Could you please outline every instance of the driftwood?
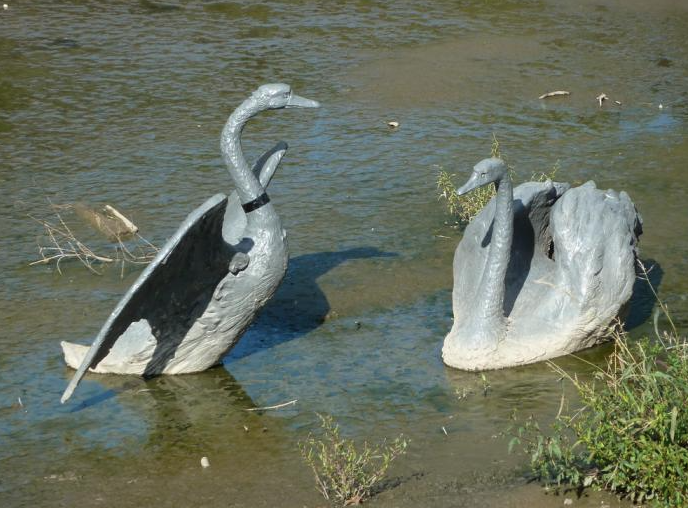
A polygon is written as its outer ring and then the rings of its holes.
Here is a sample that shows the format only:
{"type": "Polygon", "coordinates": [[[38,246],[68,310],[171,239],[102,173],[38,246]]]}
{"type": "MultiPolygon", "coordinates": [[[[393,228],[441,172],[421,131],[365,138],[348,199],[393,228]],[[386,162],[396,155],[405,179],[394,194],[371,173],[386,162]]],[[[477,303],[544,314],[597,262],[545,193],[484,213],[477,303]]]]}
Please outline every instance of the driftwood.
{"type": "Polygon", "coordinates": [[[292,405],[296,404],[297,400],[299,399],[295,399],[288,402],[283,403],[271,406],[260,407],[254,408],[244,409],[247,411],[261,411],[278,409],[292,405]]]}
{"type": "Polygon", "coordinates": [[[74,203],[72,207],[76,214],[111,241],[117,241],[135,235],[139,231],[138,227],[120,212],[110,205],[106,205],[99,210],[82,203],[74,203]]]}
{"type": "Polygon", "coordinates": [[[556,90],[558,91],[554,91],[546,93],[540,96],[539,95],[539,99],[544,99],[557,96],[566,96],[570,95],[570,91],[560,90],[556,90]]]}
{"type": "Polygon", "coordinates": [[[108,204],[99,212],[85,205],[77,204],[55,205],[46,197],[54,216],[48,219],[31,214],[27,216],[42,226],[48,240],[47,244],[38,243],[38,251],[41,258],[28,264],[34,265],[55,263],[57,271],[61,274],[61,263],[65,260],[77,260],[93,273],[102,274],[96,267],[100,264],[121,262],[123,271],[125,263],[138,264],[148,264],[158,252],[158,248],[139,234],[136,226],[122,214],[108,204]],[[59,211],[71,209],[115,244],[113,254],[105,254],[97,252],[77,237],[59,211]],[[127,245],[124,241],[128,237],[135,241],[134,245],[127,245]]]}

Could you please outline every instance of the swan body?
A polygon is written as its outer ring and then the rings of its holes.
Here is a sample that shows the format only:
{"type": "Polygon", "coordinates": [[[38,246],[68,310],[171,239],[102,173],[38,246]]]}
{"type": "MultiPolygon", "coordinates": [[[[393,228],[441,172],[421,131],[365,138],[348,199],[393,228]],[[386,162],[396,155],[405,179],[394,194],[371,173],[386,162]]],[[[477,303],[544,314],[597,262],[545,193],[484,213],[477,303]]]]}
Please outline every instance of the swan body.
{"type": "Polygon", "coordinates": [[[594,345],[606,338],[611,322],[621,314],[631,295],[634,282],[638,238],[642,230],[642,221],[626,192],[598,189],[592,181],[573,189],[566,183],[528,182],[513,189],[505,164],[500,159],[490,158],[476,165],[468,182],[456,192],[461,194],[494,181],[498,193],[468,226],[455,253],[453,301],[454,324],[444,341],[442,356],[446,365],[465,370],[497,369],[531,363],[571,353],[594,345]]]}
{"type": "Polygon", "coordinates": [[[151,375],[199,372],[214,366],[241,337],[263,306],[275,292],[285,274],[288,260],[286,237],[279,218],[265,190],[287,147],[283,142],[264,154],[251,171],[243,156],[240,138],[245,123],[260,111],[293,107],[319,107],[318,103],[295,95],[287,84],[262,85],[231,114],[222,132],[221,149],[237,190],[229,196],[218,193],[191,213],[121,300],[90,347],[62,342],[66,364],[78,369],[62,397],[62,403],[68,399],[87,370],[103,373],[151,375]]]}

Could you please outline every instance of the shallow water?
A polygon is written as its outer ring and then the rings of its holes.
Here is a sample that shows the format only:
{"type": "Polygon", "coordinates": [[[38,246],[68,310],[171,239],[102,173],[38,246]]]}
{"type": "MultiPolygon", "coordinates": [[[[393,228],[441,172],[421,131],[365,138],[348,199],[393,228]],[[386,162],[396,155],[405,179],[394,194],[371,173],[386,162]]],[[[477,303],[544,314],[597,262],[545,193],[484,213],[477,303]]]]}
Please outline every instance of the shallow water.
{"type": "MultiPolygon", "coordinates": [[[[461,234],[448,225],[434,188],[439,167],[463,175],[490,150],[493,132],[521,179],[560,163],[559,179],[627,190],[643,216],[642,257],[657,265],[652,274],[679,327],[688,325],[687,127],[688,10],[682,2],[559,1],[461,2],[349,2],[344,5],[303,1],[261,3],[157,3],[146,1],[105,4],[97,2],[12,2],[0,15],[0,215],[3,224],[0,297],[0,498],[1,506],[138,506],[150,501],[162,506],[315,506],[322,504],[295,444],[317,426],[316,412],[333,413],[347,435],[370,440],[403,433],[413,441],[408,454],[394,470],[391,487],[370,503],[375,506],[559,506],[564,502],[525,482],[525,459],[506,455],[506,442],[498,437],[514,408],[546,420],[556,413],[562,388],[543,364],[489,374],[490,391],[483,397],[480,377],[444,368],[438,352],[451,323],[451,257],[461,234]],[[245,150],[253,157],[282,138],[291,146],[270,190],[288,232],[291,252],[290,273],[273,301],[220,367],[202,374],[145,381],[132,377],[89,376],[66,406],[58,399],[72,373],[62,363],[59,340],[89,342],[139,271],[110,266],[98,277],[76,264],[30,267],[42,229],[26,216],[46,209],[45,201],[113,204],[130,216],[149,240],[161,245],[191,209],[219,190],[232,190],[219,156],[218,134],[228,114],[256,85],[273,80],[291,83],[297,93],[324,103],[318,111],[275,111],[256,118],[244,132],[245,150]],[[261,414],[244,409],[294,400],[294,407],[261,414]],[[572,91],[570,98],[541,101],[536,97],[555,88],[572,91]],[[594,97],[604,92],[611,98],[599,108],[594,97]],[[200,457],[209,456],[211,468],[201,470],[200,457]],[[400,129],[388,130],[387,120],[399,121],[400,129]]],[[[641,298],[632,310],[633,334],[648,333],[649,301],[641,298]]],[[[616,505],[612,498],[591,494],[574,502],[579,506],[616,505]]],[[[603,362],[607,346],[583,353],[588,361],[603,362]]],[[[584,373],[580,363],[566,358],[563,366],[584,373]]]]}

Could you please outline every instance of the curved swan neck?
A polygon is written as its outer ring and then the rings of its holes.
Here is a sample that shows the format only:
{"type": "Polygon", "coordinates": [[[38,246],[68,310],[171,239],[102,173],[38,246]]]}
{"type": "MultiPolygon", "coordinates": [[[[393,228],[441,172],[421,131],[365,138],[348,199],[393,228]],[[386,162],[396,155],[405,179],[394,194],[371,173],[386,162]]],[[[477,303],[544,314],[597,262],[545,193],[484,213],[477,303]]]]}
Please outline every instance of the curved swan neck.
{"type": "Polygon", "coordinates": [[[486,266],[480,282],[478,309],[484,319],[501,321],[504,317],[503,305],[505,292],[505,279],[510,256],[513,233],[513,192],[510,178],[507,174],[504,178],[495,183],[497,190],[495,208],[495,213],[493,221],[491,238],[486,266]]]}
{"type": "Polygon", "coordinates": [[[241,135],[244,127],[248,120],[262,110],[253,98],[249,98],[242,103],[230,116],[223,129],[221,137],[221,150],[231,176],[234,181],[237,192],[242,203],[248,203],[264,193],[264,189],[249,167],[244,157],[241,145],[241,135]]]}

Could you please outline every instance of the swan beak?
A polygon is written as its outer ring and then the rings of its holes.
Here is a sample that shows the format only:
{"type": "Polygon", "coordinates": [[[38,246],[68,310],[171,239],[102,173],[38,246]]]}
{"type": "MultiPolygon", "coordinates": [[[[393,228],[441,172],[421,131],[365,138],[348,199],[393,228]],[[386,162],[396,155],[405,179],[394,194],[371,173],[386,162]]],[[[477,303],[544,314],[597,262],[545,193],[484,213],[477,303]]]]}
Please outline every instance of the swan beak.
{"type": "Polygon", "coordinates": [[[456,195],[460,196],[464,195],[473,190],[483,185],[488,182],[481,181],[479,174],[474,171],[471,176],[467,182],[463,186],[456,190],[456,195]]]}
{"type": "Polygon", "coordinates": [[[320,103],[316,101],[304,98],[295,94],[292,94],[285,108],[316,108],[320,107],[320,103]]]}

